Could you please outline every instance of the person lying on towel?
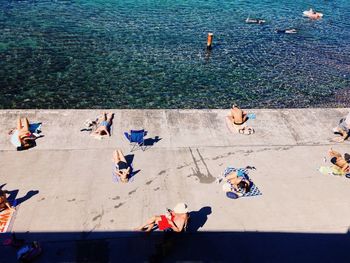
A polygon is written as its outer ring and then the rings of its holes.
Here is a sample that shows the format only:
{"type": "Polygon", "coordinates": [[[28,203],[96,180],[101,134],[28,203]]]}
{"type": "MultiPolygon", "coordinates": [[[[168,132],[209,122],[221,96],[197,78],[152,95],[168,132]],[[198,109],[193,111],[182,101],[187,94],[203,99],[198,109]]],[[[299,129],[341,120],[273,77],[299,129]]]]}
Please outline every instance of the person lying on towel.
{"type": "Polygon", "coordinates": [[[331,163],[338,168],[345,174],[346,174],[350,173],[350,167],[349,162],[350,156],[347,154],[344,155],[344,157],[338,152],[334,150],[331,148],[328,153],[329,153],[331,163]]]}
{"type": "Polygon", "coordinates": [[[98,126],[95,131],[94,131],[89,135],[94,136],[102,136],[106,135],[110,136],[110,130],[112,125],[114,114],[112,113],[103,113],[102,117],[98,120],[98,126]]]}
{"type": "Polygon", "coordinates": [[[168,210],[168,211],[167,215],[156,215],[147,220],[145,224],[135,229],[135,230],[148,232],[152,231],[153,227],[156,225],[158,226],[159,230],[164,231],[164,230],[168,230],[170,229],[176,232],[181,232],[186,228],[188,219],[189,218],[187,205],[183,203],[178,203],[174,208],[173,210],[168,210]]]}
{"type": "Polygon", "coordinates": [[[249,192],[251,187],[251,182],[247,179],[245,178],[244,173],[238,170],[239,171],[233,171],[226,176],[225,179],[228,180],[226,181],[232,185],[231,190],[232,190],[240,196],[244,194],[249,192]]]}
{"type": "Polygon", "coordinates": [[[113,154],[113,159],[112,159],[115,165],[115,173],[117,177],[118,175],[121,181],[121,182],[126,183],[130,180],[129,179],[131,168],[128,164],[121,150],[117,149],[119,150],[114,151],[113,154]]]}
{"type": "Polygon", "coordinates": [[[30,127],[29,120],[26,118],[20,118],[20,116],[17,120],[17,125],[15,129],[10,129],[12,130],[8,133],[11,135],[12,134],[11,140],[15,140],[12,143],[17,147],[18,147],[24,150],[24,149],[28,149],[34,146],[35,146],[35,140],[38,138],[30,131],[30,127]]]}

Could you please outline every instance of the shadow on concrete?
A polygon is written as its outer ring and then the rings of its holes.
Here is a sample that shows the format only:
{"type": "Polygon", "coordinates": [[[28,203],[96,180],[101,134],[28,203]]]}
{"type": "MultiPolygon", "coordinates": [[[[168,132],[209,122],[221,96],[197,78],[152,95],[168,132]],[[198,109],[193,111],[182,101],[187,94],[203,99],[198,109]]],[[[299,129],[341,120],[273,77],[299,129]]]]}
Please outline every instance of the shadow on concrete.
{"type": "MultiPolygon", "coordinates": [[[[39,191],[37,190],[32,190],[28,191],[26,195],[22,197],[18,198],[17,197],[19,190],[17,189],[15,190],[7,190],[8,197],[7,198],[8,201],[15,206],[17,206],[29,199],[33,196],[39,193],[39,191]]],[[[4,184],[0,186],[0,190],[4,190],[5,189],[1,189],[7,184],[4,184]]],[[[1,263],[1,260],[0,262],[1,263]]]]}
{"type": "Polygon", "coordinates": [[[187,232],[195,232],[199,230],[199,228],[203,227],[207,220],[209,215],[212,213],[211,207],[207,206],[206,206],[197,211],[193,211],[189,212],[189,219],[187,227],[187,232]]]}
{"type": "Polygon", "coordinates": [[[144,146],[149,147],[153,146],[155,144],[161,140],[163,139],[158,136],[153,137],[155,138],[148,138],[144,140],[144,146]]]}
{"type": "Polygon", "coordinates": [[[26,195],[20,198],[17,198],[16,201],[17,205],[19,205],[29,199],[33,196],[39,193],[39,191],[37,190],[30,190],[32,191],[28,191],[26,195]]]}
{"type": "Polygon", "coordinates": [[[134,155],[135,154],[129,154],[125,156],[126,161],[129,167],[131,168],[130,173],[129,179],[130,179],[136,175],[136,174],[142,170],[138,169],[140,170],[135,170],[133,165],[134,155]]]}
{"type": "MultiPolygon", "coordinates": [[[[140,232],[119,232],[92,232],[83,236],[81,232],[52,232],[30,233],[16,233],[16,237],[30,241],[36,240],[40,242],[44,252],[36,262],[161,262],[274,262],[335,262],[340,263],[350,262],[350,254],[348,249],[350,244],[350,234],[297,233],[289,232],[284,233],[272,232],[215,232],[173,233],[155,232],[148,234],[140,232]]],[[[0,262],[16,262],[16,248],[3,245],[3,240],[8,238],[9,234],[0,235],[0,262]]]]}

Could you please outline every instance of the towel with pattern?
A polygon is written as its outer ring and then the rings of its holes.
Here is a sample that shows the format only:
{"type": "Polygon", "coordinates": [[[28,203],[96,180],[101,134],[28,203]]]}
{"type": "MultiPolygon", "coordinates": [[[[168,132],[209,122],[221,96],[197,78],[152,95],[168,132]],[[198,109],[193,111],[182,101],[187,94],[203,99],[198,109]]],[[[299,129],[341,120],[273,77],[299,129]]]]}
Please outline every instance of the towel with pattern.
{"type": "Polygon", "coordinates": [[[242,197],[246,197],[257,196],[262,195],[261,191],[258,188],[250,179],[248,176],[248,170],[245,168],[241,168],[227,167],[224,172],[223,175],[223,177],[225,177],[232,172],[237,172],[237,174],[239,177],[243,177],[248,180],[249,180],[251,184],[251,188],[249,192],[245,193],[241,193],[243,194],[242,197]]]}

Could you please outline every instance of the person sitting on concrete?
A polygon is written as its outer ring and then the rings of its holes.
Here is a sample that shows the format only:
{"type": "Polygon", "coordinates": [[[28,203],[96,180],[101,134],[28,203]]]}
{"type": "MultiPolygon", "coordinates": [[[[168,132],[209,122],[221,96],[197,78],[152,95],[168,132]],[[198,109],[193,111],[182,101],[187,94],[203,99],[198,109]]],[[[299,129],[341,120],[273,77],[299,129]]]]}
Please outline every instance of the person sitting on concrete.
{"type": "Polygon", "coordinates": [[[113,159],[112,159],[115,165],[115,175],[119,177],[121,182],[126,183],[129,181],[130,172],[131,168],[128,164],[121,150],[115,150],[113,154],[113,159]]]}
{"type": "Polygon", "coordinates": [[[14,145],[18,147],[17,149],[22,149],[22,150],[31,148],[31,147],[35,146],[35,140],[38,138],[30,131],[30,127],[29,120],[26,118],[20,118],[20,116],[17,120],[17,124],[16,128],[11,130],[8,134],[12,134],[11,141],[14,145]]]}
{"type": "Polygon", "coordinates": [[[233,126],[238,133],[243,134],[249,135],[253,133],[254,133],[254,129],[245,125],[245,123],[248,119],[248,117],[247,113],[239,108],[238,106],[234,105],[233,105],[230,111],[230,114],[227,118],[230,124],[229,127],[233,126]]]}
{"type": "Polygon", "coordinates": [[[333,128],[333,132],[341,135],[341,137],[337,137],[333,139],[333,141],[340,142],[342,142],[349,138],[350,134],[350,111],[346,117],[341,119],[337,127],[333,128]]]}
{"type": "Polygon", "coordinates": [[[331,159],[330,160],[333,165],[338,168],[345,174],[349,174],[350,172],[350,164],[349,166],[350,156],[347,154],[345,154],[344,157],[338,152],[332,149],[330,149],[329,152],[328,152],[331,159]]]}
{"type": "Polygon", "coordinates": [[[5,190],[0,190],[0,211],[7,210],[5,209],[9,209],[13,211],[16,210],[12,207],[11,206],[7,199],[6,194],[10,193],[9,192],[5,190]]]}
{"type": "Polygon", "coordinates": [[[152,231],[152,230],[156,224],[160,230],[163,231],[168,230],[172,230],[176,232],[181,232],[186,228],[189,217],[187,205],[183,203],[178,203],[174,208],[173,210],[168,209],[168,211],[167,215],[158,215],[154,216],[147,220],[145,224],[137,228],[136,229],[136,230],[148,232],[152,231]]]}
{"type": "Polygon", "coordinates": [[[253,19],[248,17],[245,21],[246,23],[253,24],[261,24],[261,25],[265,23],[266,21],[262,19],[253,19]]]}
{"type": "Polygon", "coordinates": [[[106,135],[110,136],[110,128],[111,128],[114,115],[113,113],[103,113],[103,114],[100,120],[99,121],[99,126],[90,134],[93,136],[102,136],[106,135]]]}
{"type": "Polygon", "coordinates": [[[282,30],[280,29],[276,29],[275,32],[281,34],[293,34],[297,33],[297,30],[293,28],[291,29],[282,29],[282,30]]]}
{"type": "Polygon", "coordinates": [[[227,181],[227,182],[231,184],[231,190],[233,190],[236,194],[240,196],[250,191],[251,186],[251,182],[247,179],[245,177],[243,172],[239,170],[237,171],[233,171],[226,176],[225,178],[227,181]]]}

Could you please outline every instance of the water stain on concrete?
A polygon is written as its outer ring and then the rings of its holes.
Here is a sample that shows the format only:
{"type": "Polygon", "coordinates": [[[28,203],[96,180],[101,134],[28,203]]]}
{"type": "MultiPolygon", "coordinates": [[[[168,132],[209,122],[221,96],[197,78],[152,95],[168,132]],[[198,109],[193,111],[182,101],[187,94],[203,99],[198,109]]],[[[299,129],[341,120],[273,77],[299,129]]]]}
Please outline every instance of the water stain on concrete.
{"type": "Polygon", "coordinates": [[[120,196],[115,196],[117,197],[112,198],[112,200],[119,200],[120,198],[120,196]]]}
{"type": "Polygon", "coordinates": [[[102,215],[104,214],[100,214],[96,216],[92,219],[92,221],[96,221],[98,218],[102,218],[102,215]]]}
{"type": "Polygon", "coordinates": [[[125,203],[123,201],[122,203],[118,203],[120,204],[114,206],[115,210],[116,209],[120,207],[125,203]]]}
{"type": "Polygon", "coordinates": [[[193,162],[195,166],[195,168],[191,168],[193,173],[192,175],[188,176],[189,177],[195,176],[199,181],[200,183],[209,184],[215,181],[215,177],[211,174],[205,161],[203,157],[198,149],[196,149],[198,155],[200,159],[201,160],[197,161],[191,149],[192,148],[189,148],[193,162]],[[202,173],[199,167],[198,163],[199,161],[203,164],[206,170],[206,174],[202,173]]]}
{"type": "Polygon", "coordinates": [[[67,202],[71,202],[77,200],[74,198],[70,200],[67,200],[67,202]]]}
{"type": "Polygon", "coordinates": [[[39,202],[45,200],[45,197],[44,197],[39,200],[37,201],[39,202]]]}
{"type": "Polygon", "coordinates": [[[137,190],[137,189],[134,190],[129,192],[128,195],[130,195],[134,194],[137,190]]]}
{"type": "Polygon", "coordinates": [[[103,207],[101,213],[96,216],[91,220],[94,221],[95,221],[99,218],[100,219],[98,225],[95,226],[94,229],[97,227],[101,226],[100,225],[101,220],[104,214],[104,210],[103,207]]]}
{"type": "Polygon", "coordinates": [[[154,180],[149,180],[151,181],[146,182],[146,185],[150,185],[153,181],[154,180]]]}
{"type": "Polygon", "coordinates": [[[158,175],[162,175],[162,174],[166,173],[166,170],[163,170],[159,172],[158,175]]]}
{"type": "Polygon", "coordinates": [[[161,188],[160,187],[156,187],[158,188],[153,189],[153,191],[157,191],[161,188]]]}
{"type": "Polygon", "coordinates": [[[115,221],[113,219],[109,221],[112,223],[115,221]]]}

